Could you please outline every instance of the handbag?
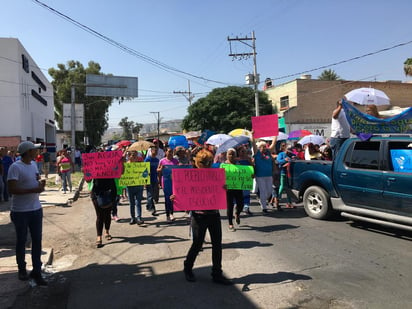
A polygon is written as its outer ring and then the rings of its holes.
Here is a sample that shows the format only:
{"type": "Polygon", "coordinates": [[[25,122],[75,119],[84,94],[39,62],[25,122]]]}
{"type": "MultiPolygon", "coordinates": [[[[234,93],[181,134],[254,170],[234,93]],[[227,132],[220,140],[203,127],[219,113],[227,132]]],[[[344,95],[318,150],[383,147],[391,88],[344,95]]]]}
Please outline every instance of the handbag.
{"type": "Polygon", "coordinates": [[[112,207],[113,205],[112,195],[111,190],[105,190],[96,195],[97,197],[97,204],[99,207],[104,209],[112,207]]]}

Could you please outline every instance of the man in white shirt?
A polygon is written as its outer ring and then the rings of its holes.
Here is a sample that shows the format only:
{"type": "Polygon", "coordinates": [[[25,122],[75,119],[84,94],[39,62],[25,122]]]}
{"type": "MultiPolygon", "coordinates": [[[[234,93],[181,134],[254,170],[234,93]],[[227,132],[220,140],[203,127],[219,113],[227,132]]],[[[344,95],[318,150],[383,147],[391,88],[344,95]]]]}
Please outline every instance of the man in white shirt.
{"type": "Polygon", "coordinates": [[[330,146],[332,150],[332,156],[334,159],[344,141],[350,137],[350,127],[348,122],[344,111],[342,105],[342,100],[339,100],[336,107],[332,113],[331,131],[330,146]]]}
{"type": "Polygon", "coordinates": [[[41,273],[42,229],[43,212],[39,197],[40,193],[44,191],[45,187],[45,180],[41,181],[36,163],[33,161],[37,154],[37,149],[42,145],[38,144],[34,145],[31,141],[26,141],[19,144],[17,151],[21,156],[21,160],[17,161],[10,166],[7,179],[9,192],[12,196],[11,209],[10,215],[16,231],[16,261],[18,265],[18,276],[19,280],[27,280],[31,278],[35,281],[37,285],[47,285],[47,283],[42,277],[41,273]],[[27,232],[29,229],[32,242],[31,252],[33,268],[29,276],[27,275],[25,257],[25,246],[27,238],[27,232]]]}
{"type": "MultiPolygon", "coordinates": [[[[159,147],[159,141],[156,139],[154,139],[153,142],[158,151],[156,157],[160,160],[164,158],[165,157],[165,153],[163,149],[159,147]]],[[[151,148],[149,148],[147,152],[146,158],[150,158],[151,156],[151,148]]]]}

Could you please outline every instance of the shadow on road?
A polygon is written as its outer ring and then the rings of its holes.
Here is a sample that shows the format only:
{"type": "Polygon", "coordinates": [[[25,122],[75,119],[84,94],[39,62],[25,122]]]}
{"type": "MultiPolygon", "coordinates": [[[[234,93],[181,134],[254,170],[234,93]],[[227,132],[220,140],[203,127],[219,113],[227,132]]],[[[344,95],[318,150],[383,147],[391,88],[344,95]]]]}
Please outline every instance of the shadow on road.
{"type": "Polygon", "coordinates": [[[306,275],[298,274],[291,272],[279,272],[270,274],[260,273],[247,275],[239,278],[235,278],[232,280],[236,283],[243,284],[242,291],[250,291],[250,284],[270,284],[283,282],[288,283],[299,280],[310,280],[313,278],[306,275]]]}

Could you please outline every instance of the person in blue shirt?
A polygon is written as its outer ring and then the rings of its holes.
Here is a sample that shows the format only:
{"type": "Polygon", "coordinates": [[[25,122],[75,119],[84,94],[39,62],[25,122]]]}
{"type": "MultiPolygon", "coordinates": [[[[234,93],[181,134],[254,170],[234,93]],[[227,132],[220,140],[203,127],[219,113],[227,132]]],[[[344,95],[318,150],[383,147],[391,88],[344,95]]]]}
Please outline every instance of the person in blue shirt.
{"type": "Polygon", "coordinates": [[[153,216],[157,216],[155,204],[158,203],[159,197],[159,187],[158,174],[157,169],[160,161],[158,157],[157,158],[158,152],[158,147],[152,147],[150,156],[145,158],[144,162],[150,162],[150,185],[146,185],[147,201],[146,209],[151,212],[153,216]]]}
{"type": "MultiPolygon", "coordinates": [[[[253,136],[252,139],[252,144],[254,153],[253,157],[255,166],[255,177],[256,181],[259,191],[259,198],[263,214],[268,212],[267,205],[268,200],[272,194],[272,186],[273,180],[272,175],[273,163],[272,152],[274,151],[277,139],[277,136],[274,136],[271,143],[269,147],[267,145],[265,141],[260,141],[256,144],[253,136]]],[[[252,131],[252,137],[254,132],[252,131]]]]}
{"type": "Polygon", "coordinates": [[[287,149],[287,147],[286,143],[282,143],[280,146],[280,151],[277,157],[278,164],[280,169],[280,185],[278,195],[278,199],[280,199],[282,195],[283,191],[286,191],[287,197],[287,201],[286,208],[295,208],[292,203],[290,195],[288,191],[289,187],[287,181],[287,176],[288,168],[290,163],[289,162],[297,156],[293,153],[292,153],[291,149],[287,149]]]}

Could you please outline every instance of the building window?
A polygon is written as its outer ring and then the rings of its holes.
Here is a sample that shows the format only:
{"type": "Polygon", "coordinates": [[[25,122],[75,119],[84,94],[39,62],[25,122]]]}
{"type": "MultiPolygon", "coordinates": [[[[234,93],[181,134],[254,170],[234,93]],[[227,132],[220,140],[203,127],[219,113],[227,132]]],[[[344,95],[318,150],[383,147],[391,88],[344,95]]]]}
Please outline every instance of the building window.
{"type": "Polygon", "coordinates": [[[29,62],[27,57],[23,54],[22,55],[22,66],[23,70],[27,73],[29,73],[29,62]]]}
{"type": "Polygon", "coordinates": [[[280,108],[281,110],[288,109],[289,107],[289,96],[285,96],[280,98],[280,108]]]}
{"type": "Polygon", "coordinates": [[[32,88],[31,93],[34,98],[35,98],[44,105],[47,106],[47,101],[40,95],[34,90],[32,88]]]}
{"type": "Polygon", "coordinates": [[[45,85],[36,74],[32,71],[31,73],[33,80],[37,83],[39,87],[45,91],[47,90],[47,89],[45,85]]]}

